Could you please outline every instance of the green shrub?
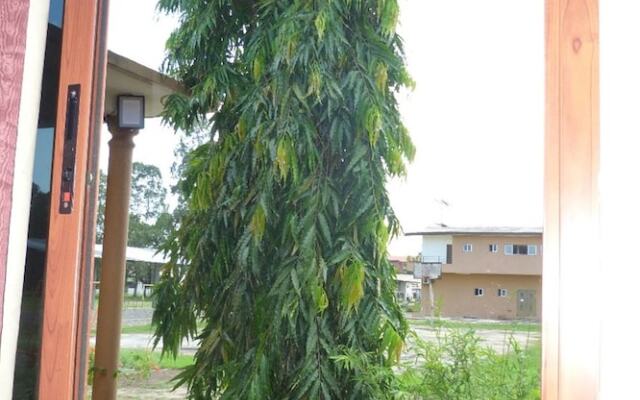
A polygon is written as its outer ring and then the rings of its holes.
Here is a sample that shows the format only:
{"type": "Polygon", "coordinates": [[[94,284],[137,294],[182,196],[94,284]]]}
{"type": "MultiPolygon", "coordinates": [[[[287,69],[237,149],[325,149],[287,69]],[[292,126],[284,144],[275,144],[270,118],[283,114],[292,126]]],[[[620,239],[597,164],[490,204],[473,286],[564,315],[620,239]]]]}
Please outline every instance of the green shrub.
{"type": "Polygon", "coordinates": [[[192,365],[194,362],[193,356],[185,355],[178,355],[176,358],[172,357],[162,357],[159,352],[152,352],[148,350],[136,349],[123,349],[120,353],[120,367],[123,372],[133,374],[147,378],[152,370],[161,369],[181,369],[192,365]]]}
{"type": "Polygon", "coordinates": [[[481,345],[479,338],[472,329],[444,329],[442,323],[436,322],[435,328],[436,340],[430,341],[421,340],[414,333],[413,338],[416,354],[415,362],[399,374],[399,398],[415,400],[474,400],[481,399],[504,400],[529,400],[540,399],[540,348],[538,343],[523,349],[511,334],[506,337],[506,352],[500,355],[491,349],[481,345]]]}
{"type": "Polygon", "coordinates": [[[132,371],[141,376],[146,378],[149,376],[154,364],[152,358],[151,352],[143,351],[123,351],[120,356],[121,370],[128,371],[126,370],[132,371]]]}
{"type": "Polygon", "coordinates": [[[420,301],[415,301],[413,302],[409,302],[402,304],[402,308],[405,312],[416,313],[421,311],[422,307],[420,301]]]}

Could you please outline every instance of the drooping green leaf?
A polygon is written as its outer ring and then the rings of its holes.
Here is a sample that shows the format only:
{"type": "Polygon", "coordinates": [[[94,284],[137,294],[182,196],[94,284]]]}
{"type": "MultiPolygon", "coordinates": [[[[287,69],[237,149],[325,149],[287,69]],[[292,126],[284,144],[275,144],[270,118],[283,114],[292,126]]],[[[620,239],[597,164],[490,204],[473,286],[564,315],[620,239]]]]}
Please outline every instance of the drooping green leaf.
{"type": "Polygon", "coordinates": [[[398,16],[398,0],[259,0],[159,0],[160,10],[176,14],[181,22],[168,41],[165,71],[185,85],[190,94],[170,95],[165,102],[164,120],[176,128],[189,132],[206,131],[210,140],[188,154],[179,186],[185,209],[164,248],[172,261],[164,269],[157,291],[156,336],[169,354],[177,352],[184,336],[200,339],[194,365],[178,376],[192,399],[392,399],[391,366],[400,351],[408,327],[395,300],[394,270],[387,260],[386,243],[399,229],[384,186],[388,176],[402,175],[415,150],[400,117],[394,95],[401,87],[413,84],[405,69],[400,38],[395,32],[398,16]]]}

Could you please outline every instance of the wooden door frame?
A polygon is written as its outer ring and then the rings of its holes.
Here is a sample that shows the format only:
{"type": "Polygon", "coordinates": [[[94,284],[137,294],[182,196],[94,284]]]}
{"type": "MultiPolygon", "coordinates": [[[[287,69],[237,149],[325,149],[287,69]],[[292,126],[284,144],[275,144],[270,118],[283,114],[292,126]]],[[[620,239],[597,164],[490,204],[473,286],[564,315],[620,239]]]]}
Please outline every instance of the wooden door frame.
{"type": "Polygon", "coordinates": [[[599,307],[597,296],[584,296],[587,288],[597,288],[600,271],[598,236],[599,232],[598,180],[599,166],[599,0],[546,0],[546,86],[545,163],[545,224],[544,235],[542,339],[543,347],[542,380],[542,398],[546,400],[563,399],[595,400],[598,396],[600,329],[597,311],[599,307]]]}
{"type": "Polygon", "coordinates": [[[88,330],[88,320],[86,313],[90,301],[87,297],[92,271],[93,226],[95,222],[96,181],[96,147],[99,143],[98,137],[102,112],[106,61],[105,32],[106,0],[65,0],[57,116],[52,176],[50,217],[45,274],[44,302],[39,382],[39,399],[67,399],[82,398],[86,369],[88,330]],[[75,155],[74,206],[70,214],[61,214],[60,207],[63,150],[68,86],[81,84],[79,108],[78,129],[75,155]]]}

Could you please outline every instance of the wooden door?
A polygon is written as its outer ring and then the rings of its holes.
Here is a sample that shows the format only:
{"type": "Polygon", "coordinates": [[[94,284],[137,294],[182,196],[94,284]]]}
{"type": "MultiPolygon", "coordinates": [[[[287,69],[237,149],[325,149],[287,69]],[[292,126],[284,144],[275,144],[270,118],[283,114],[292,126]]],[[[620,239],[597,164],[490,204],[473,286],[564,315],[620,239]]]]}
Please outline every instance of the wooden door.
{"type": "Polygon", "coordinates": [[[90,210],[94,210],[96,178],[95,148],[97,144],[102,111],[106,49],[104,45],[106,0],[65,0],[60,68],[51,188],[51,198],[45,276],[44,303],[38,394],[41,400],[83,398],[84,375],[86,360],[87,324],[86,311],[88,307],[86,292],[92,269],[91,254],[95,216],[90,210]]]}

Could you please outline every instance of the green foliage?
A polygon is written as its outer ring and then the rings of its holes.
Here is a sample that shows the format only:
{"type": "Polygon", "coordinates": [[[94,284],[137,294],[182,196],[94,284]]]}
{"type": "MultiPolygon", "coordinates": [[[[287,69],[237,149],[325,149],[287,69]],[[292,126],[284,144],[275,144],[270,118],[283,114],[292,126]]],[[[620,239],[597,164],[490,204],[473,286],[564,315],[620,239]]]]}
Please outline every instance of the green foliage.
{"type": "Polygon", "coordinates": [[[129,222],[128,241],[129,246],[148,248],[157,248],[167,240],[172,229],[174,220],[173,215],[165,212],[158,215],[154,223],[145,223],[138,215],[130,214],[129,222]]]}
{"type": "MultiPolygon", "coordinates": [[[[140,376],[146,378],[149,376],[152,370],[163,369],[178,369],[187,367],[193,364],[194,358],[189,355],[180,355],[175,358],[162,357],[160,353],[142,349],[121,349],[119,356],[119,374],[140,376]]],[[[88,385],[92,385],[95,372],[95,350],[91,347],[89,357],[88,385]]]]}
{"type": "MultiPolygon", "coordinates": [[[[174,219],[172,215],[167,212],[166,199],[166,190],[163,185],[162,175],[158,167],[138,162],[133,162],[129,216],[128,246],[151,248],[156,248],[167,239],[172,228],[174,219]]],[[[98,203],[98,212],[96,232],[96,243],[102,243],[104,234],[104,223],[106,204],[107,175],[100,171],[98,203]]]]}
{"type": "Polygon", "coordinates": [[[417,313],[421,311],[422,309],[422,305],[420,300],[415,301],[403,303],[402,307],[405,312],[413,313],[417,313]]]}
{"type": "Polygon", "coordinates": [[[144,222],[151,223],[155,221],[159,215],[166,212],[166,189],[164,188],[162,174],[157,166],[138,162],[134,162],[132,166],[131,196],[130,207],[130,214],[135,216],[144,222]]]}
{"type": "Polygon", "coordinates": [[[166,100],[165,120],[177,129],[192,132],[210,131],[207,140],[188,154],[180,185],[185,206],[176,231],[164,247],[171,258],[156,289],[155,336],[163,341],[165,351],[176,354],[184,336],[196,336],[201,340],[194,364],[180,375],[178,384],[187,384],[191,399],[372,399],[389,390],[391,365],[397,362],[408,327],[395,300],[394,270],[387,260],[386,243],[399,229],[384,186],[388,177],[402,175],[415,150],[402,124],[394,94],[403,86],[412,85],[404,66],[400,38],[394,33],[399,11],[397,0],[215,0],[160,0],[159,9],[179,14],[181,24],[169,39],[165,71],[185,84],[191,95],[174,94],[166,100]],[[348,368],[337,358],[347,353],[360,356],[360,367],[348,368]],[[359,369],[379,371],[372,380],[361,381],[359,369]],[[206,322],[204,328],[195,333],[198,320],[206,322]]]}
{"type": "Polygon", "coordinates": [[[424,341],[416,337],[413,338],[416,352],[415,363],[406,367],[405,371],[400,375],[398,385],[398,398],[410,400],[472,400],[481,399],[504,400],[540,400],[540,376],[541,356],[539,343],[523,349],[511,334],[505,337],[505,354],[498,354],[491,349],[481,345],[478,337],[472,329],[444,329],[440,326],[436,328],[436,339],[432,341],[424,341]]]}
{"type": "Polygon", "coordinates": [[[96,243],[102,243],[104,235],[104,223],[105,217],[106,199],[107,179],[107,175],[100,169],[99,174],[98,204],[97,220],[96,227],[96,243]]]}
{"type": "Polygon", "coordinates": [[[133,373],[146,378],[150,375],[151,371],[154,367],[154,365],[151,352],[147,351],[133,351],[123,350],[120,354],[120,358],[119,373],[123,373],[128,374],[133,373]]]}

